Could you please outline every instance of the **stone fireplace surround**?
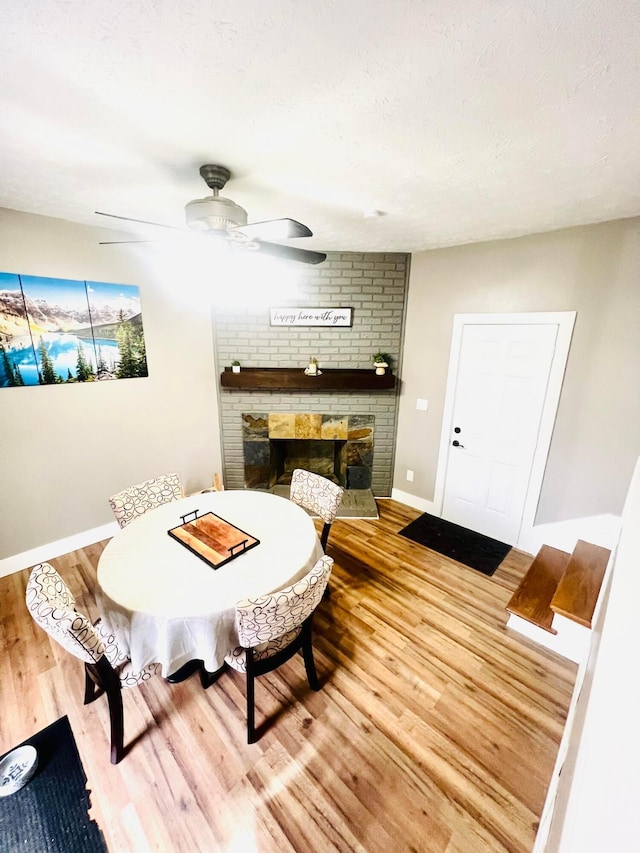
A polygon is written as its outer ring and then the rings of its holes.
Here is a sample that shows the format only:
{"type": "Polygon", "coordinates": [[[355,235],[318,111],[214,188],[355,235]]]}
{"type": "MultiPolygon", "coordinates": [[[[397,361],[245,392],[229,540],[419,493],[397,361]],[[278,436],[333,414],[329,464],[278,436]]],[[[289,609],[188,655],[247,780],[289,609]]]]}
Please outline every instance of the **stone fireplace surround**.
{"type": "Polygon", "coordinates": [[[302,467],[329,477],[348,489],[371,489],[375,417],[371,415],[342,415],[317,413],[274,412],[270,413],[242,413],[242,433],[245,488],[268,489],[287,483],[294,467],[302,467]]]}

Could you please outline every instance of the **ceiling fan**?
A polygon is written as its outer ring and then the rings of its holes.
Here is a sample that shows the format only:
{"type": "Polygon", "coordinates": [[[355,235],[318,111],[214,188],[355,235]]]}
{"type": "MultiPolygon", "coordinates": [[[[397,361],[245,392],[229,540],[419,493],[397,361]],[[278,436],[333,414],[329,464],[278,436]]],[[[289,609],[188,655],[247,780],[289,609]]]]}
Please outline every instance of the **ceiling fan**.
{"type": "MultiPolygon", "coordinates": [[[[219,194],[231,176],[230,172],[225,166],[207,164],[200,167],[200,174],[212,192],[211,196],[190,201],[185,206],[186,224],[189,230],[224,239],[231,246],[309,264],[318,264],[326,259],[327,254],[276,243],[270,241],[313,236],[311,230],[300,222],[287,218],[251,223],[247,223],[247,212],[232,200],[219,194]]],[[[172,226],[96,211],[96,214],[122,220],[178,230],[172,226]]],[[[151,240],[104,241],[101,245],[124,243],[151,242],[151,240]]]]}

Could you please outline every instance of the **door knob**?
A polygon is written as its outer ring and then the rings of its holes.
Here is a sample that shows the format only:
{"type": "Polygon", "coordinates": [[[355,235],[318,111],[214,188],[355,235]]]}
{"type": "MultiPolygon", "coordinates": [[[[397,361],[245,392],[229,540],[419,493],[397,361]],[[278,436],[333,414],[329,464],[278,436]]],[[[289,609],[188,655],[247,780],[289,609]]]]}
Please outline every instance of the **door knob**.
{"type": "Polygon", "coordinates": [[[452,444],[455,448],[456,447],[464,448],[464,444],[463,446],[458,440],[453,440],[452,444]]]}

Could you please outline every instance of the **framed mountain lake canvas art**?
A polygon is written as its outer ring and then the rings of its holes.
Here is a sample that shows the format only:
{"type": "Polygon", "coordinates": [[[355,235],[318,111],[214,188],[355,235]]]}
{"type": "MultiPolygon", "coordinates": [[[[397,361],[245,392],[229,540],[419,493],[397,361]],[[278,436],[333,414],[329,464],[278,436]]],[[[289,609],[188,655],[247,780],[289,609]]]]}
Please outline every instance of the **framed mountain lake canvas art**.
{"type": "Polygon", "coordinates": [[[0,387],[61,384],[144,377],[148,375],[139,290],[137,286],[23,275],[12,273],[0,273],[0,387]]]}

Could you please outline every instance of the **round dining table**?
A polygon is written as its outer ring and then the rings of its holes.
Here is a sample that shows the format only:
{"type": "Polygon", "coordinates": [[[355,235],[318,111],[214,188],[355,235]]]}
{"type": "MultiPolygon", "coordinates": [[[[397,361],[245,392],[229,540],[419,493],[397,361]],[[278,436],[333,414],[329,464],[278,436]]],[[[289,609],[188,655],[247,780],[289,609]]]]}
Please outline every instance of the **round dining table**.
{"type": "Polygon", "coordinates": [[[323,554],[313,521],[306,511],[285,498],[266,492],[247,490],[228,490],[194,495],[162,505],[144,514],[120,530],[108,543],[100,558],[97,572],[99,609],[137,670],[152,662],[160,663],[164,677],[169,677],[193,661],[202,661],[207,672],[214,672],[224,665],[224,656],[239,644],[234,615],[237,601],[270,593],[297,581],[306,574],[323,554]],[[211,512],[258,540],[258,544],[215,568],[171,535],[170,531],[193,519],[194,509],[199,516],[211,512]]]}

